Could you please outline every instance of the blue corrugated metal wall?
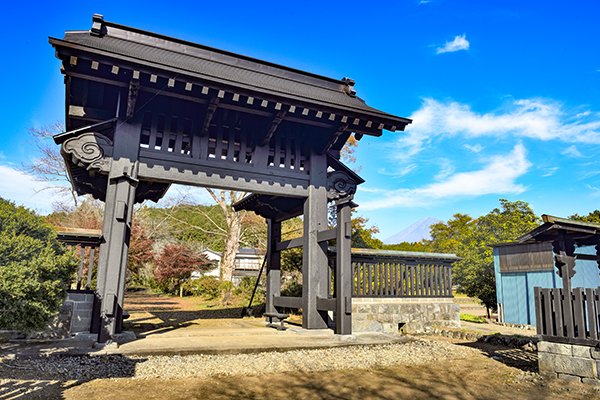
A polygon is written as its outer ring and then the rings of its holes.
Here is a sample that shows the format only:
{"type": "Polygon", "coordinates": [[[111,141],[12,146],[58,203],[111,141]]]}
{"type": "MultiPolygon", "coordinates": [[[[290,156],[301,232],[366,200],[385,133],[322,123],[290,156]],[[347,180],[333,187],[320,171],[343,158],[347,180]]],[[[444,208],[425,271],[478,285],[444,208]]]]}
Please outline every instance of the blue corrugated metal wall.
{"type": "MultiPolygon", "coordinates": [[[[543,271],[515,273],[500,273],[498,249],[494,248],[494,263],[496,279],[497,297],[498,304],[502,304],[504,312],[504,322],[518,324],[536,325],[535,315],[534,287],[554,288],[562,287],[562,281],[555,269],[551,271],[543,271]]],[[[576,273],[572,279],[572,287],[600,287],[600,274],[596,262],[592,261],[578,260],[576,264],[576,273]]],[[[596,253],[593,246],[576,249],[578,253],[592,254],[596,253]]]]}

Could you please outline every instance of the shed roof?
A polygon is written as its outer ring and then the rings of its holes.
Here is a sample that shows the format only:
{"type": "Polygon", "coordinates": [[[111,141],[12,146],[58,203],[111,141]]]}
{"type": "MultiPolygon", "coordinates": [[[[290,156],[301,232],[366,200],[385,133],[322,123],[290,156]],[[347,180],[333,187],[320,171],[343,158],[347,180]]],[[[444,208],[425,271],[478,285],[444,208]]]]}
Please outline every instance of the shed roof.
{"type": "Polygon", "coordinates": [[[573,220],[553,216],[544,214],[542,216],[543,224],[522,236],[517,240],[521,243],[532,241],[552,241],[558,238],[560,232],[566,233],[570,238],[574,240],[580,245],[584,245],[597,244],[600,240],[600,225],[592,223],[573,220]]]}

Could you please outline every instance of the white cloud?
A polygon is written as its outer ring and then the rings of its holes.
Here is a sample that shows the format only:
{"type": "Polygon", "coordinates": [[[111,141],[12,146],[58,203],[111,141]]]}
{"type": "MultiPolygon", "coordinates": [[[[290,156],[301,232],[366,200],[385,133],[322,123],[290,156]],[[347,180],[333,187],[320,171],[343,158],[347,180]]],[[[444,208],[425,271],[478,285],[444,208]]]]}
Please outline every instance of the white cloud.
{"type": "Polygon", "coordinates": [[[562,151],[561,154],[564,155],[575,158],[582,158],[583,156],[583,154],[579,151],[575,145],[571,145],[562,151]]]}
{"type": "Polygon", "coordinates": [[[465,34],[455,36],[453,40],[445,43],[444,46],[438,47],[436,50],[436,54],[440,54],[460,51],[463,50],[468,50],[470,45],[469,41],[466,38],[466,34],[465,34]]]}
{"type": "Polygon", "coordinates": [[[56,192],[55,190],[47,189],[49,183],[37,181],[34,177],[24,172],[7,165],[0,165],[0,197],[14,202],[18,205],[23,205],[43,214],[51,212],[53,203],[64,199],[64,195],[56,192]]]}
{"type": "Polygon", "coordinates": [[[414,171],[417,167],[417,164],[413,163],[397,168],[393,170],[389,170],[386,168],[380,168],[377,172],[382,175],[388,176],[396,178],[399,178],[409,174],[414,171]]]}
{"type": "Polygon", "coordinates": [[[410,189],[400,189],[388,191],[381,195],[376,200],[366,201],[361,201],[361,209],[368,210],[395,207],[409,207],[420,206],[442,200],[461,197],[473,197],[494,194],[499,195],[523,193],[527,188],[515,181],[527,172],[532,164],[527,160],[525,147],[521,144],[517,144],[510,153],[488,158],[488,163],[478,170],[451,174],[441,181],[432,183],[420,188],[410,189]]]}
{"type": "Polygon", "coordinates": [[[484,150],[484,147],[482,145],[478,144],[473,145],[465,144],[464,147],[470,151],[474,153],[479,153],[484,150]]]}
{"type": "Polygon", "coordinates": [[[442,102],[429,98],[425,98],[421,107],[410,116],[414,122],[407,127],[406,134],[399,139],[396,158],[404,161],[411,158],[420,152],[436,137],[449,137],[462,136],[468,139],[487,137],[504,138],[508,136],[531,138],[545,141],[554,140],[571,143],[600,144],[600,113],[592,112],[574,113],[570,115],[559,103],[541,99],[530,99],[516,100],[502,110],[496,112],[480,113],[473,111],[469,105],[456,102],[442,102]]]}
{"type": "Polygon", "coordinates": [[[546,169],[545,169],[544,173],[540,176],[545,177],[549,177],[554,175],[559,169],[559,167],[551,167],[546,169]]]}

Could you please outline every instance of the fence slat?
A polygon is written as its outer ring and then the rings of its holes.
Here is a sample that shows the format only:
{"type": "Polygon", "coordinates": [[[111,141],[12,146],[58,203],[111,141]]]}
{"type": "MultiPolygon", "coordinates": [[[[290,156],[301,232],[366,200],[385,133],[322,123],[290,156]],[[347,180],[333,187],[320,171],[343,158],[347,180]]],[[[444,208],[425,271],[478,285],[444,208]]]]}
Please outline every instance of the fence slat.
{"type": "Polygon", "coordinates": [[[575,333],[575,337],[580,338],[586,338],[586,323],[584,309],[584,303],[583,288],[573,288],[574,302],[574,311],[575,333]]]}
{"type": "Polygon", "coordinates": [[[542,289],[544,304],[543,303],[544,312],[544,320],[545,328],[544,330],[545,334],[552,335],[554,334],[554,330],[552,318],[552,314],[551,295],[550,289],[542,289]]]}
{"type": "Polygon", "coordinates": [[[558,336],[564,337],[565,332],[564,327],[564,323],[562,313],[562,298],[563,294],[561,288],[555,288],[551,290],[553,298],[555,319],[555,325],[556,329],[554,334],[558,336]]]}
{"type": "Polygon", "coordinates": [[[367,264],[368,268],[368,294],[369,296],[373,294],[373,289],[372,278],[373,270],[372,272],[373,267],[374,266],[370,263],[367,264]]]}
{"type": "Polygon", "coordinates": [[[534,297],[536,317],[536,333],[539,335],[543,334],[543,321],[542,300],[542,296],[541,291],[543,290],[539,287],[534,287],[534,297]]]}
{"type": "Polygon", "coordinates": [[[574,327],[573,310],[573,297],[572,292],[567,292],[563,290],[563,294],[562,298],[563,302],[563,321],[566,327],[566,337],[573,338],[575,337],[574,327]]]}
{"type": "Polygon", "coordinates": [[[95,247],[90,247],[89,260],[87,275],[86,289],[90,289],[91,287],[92,280],[93,270],[95,263],[95,247]]]}
{"type": "Polygon", "coordinates": [[[595,296],[594,289],[590,288],[586,288],[586,299],[588,320],[589,332],[589,338],[594,340],[598,340],[598,321],[597,319],[598,313],[595,309],[595,296]]]}

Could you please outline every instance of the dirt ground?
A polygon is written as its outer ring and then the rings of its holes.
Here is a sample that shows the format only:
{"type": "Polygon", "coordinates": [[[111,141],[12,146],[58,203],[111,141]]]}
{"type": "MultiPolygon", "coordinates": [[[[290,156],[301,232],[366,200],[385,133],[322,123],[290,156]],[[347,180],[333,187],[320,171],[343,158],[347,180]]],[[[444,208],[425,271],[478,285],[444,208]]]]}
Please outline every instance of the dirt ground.
{"type": "MultiPolygon", "coordinates": [[[[584,399],[600,399],[600,389],[578,383],[570,383],[541,379],[537,373],[536,353],[492,344],[438,337],[434,340],[450,341],[459,349],[464,346],[475,349],[456,359],[421,365],[401,365],[368,369],[344,369],[321,372],[306,372],[259,374],[248,376],[219,376],[207,378],[166,379],[125,377],[72,381],[8,379],[0,382],[0,399],[81,399],[85,400],[166,399],[378,399],[584,399]]],[[[192,298],[169,298],[140,293],[130,296],[127,300],[131,317],[128,322],[129,328],[141,333],[151,334],[162,329],[199,328],[218,322],[218,318],[231,318],[238,315],[240,309],[219,310],[217,306],[212,309],[192,298]]],[[[281,362],[286,363],[286,352],[281,354],[281,362]]]]}
{"type": "MultiPolygon", "coordinates": [[[[162,399],[362,399],[561,399],[600,399],[600,392],[595,388],[583,385],[544,381],[535,374],[524,373],[521,369],[509,366],[490,357],[483,351],[479,355],[455,361],[450,366],[446,363],[417,366],[400,366],[369,370],[354,369],[312,373],[280,374],[168,380],[162,379],[137,379],[131,378],[101,379],[83,383],[74,382],[49,384],[44,390],[42,396],[37,398],[118,400],[143,398],[147,400],[162,399]]],[[[281,360],[285,363],[285,352],[281,360]]]]}

